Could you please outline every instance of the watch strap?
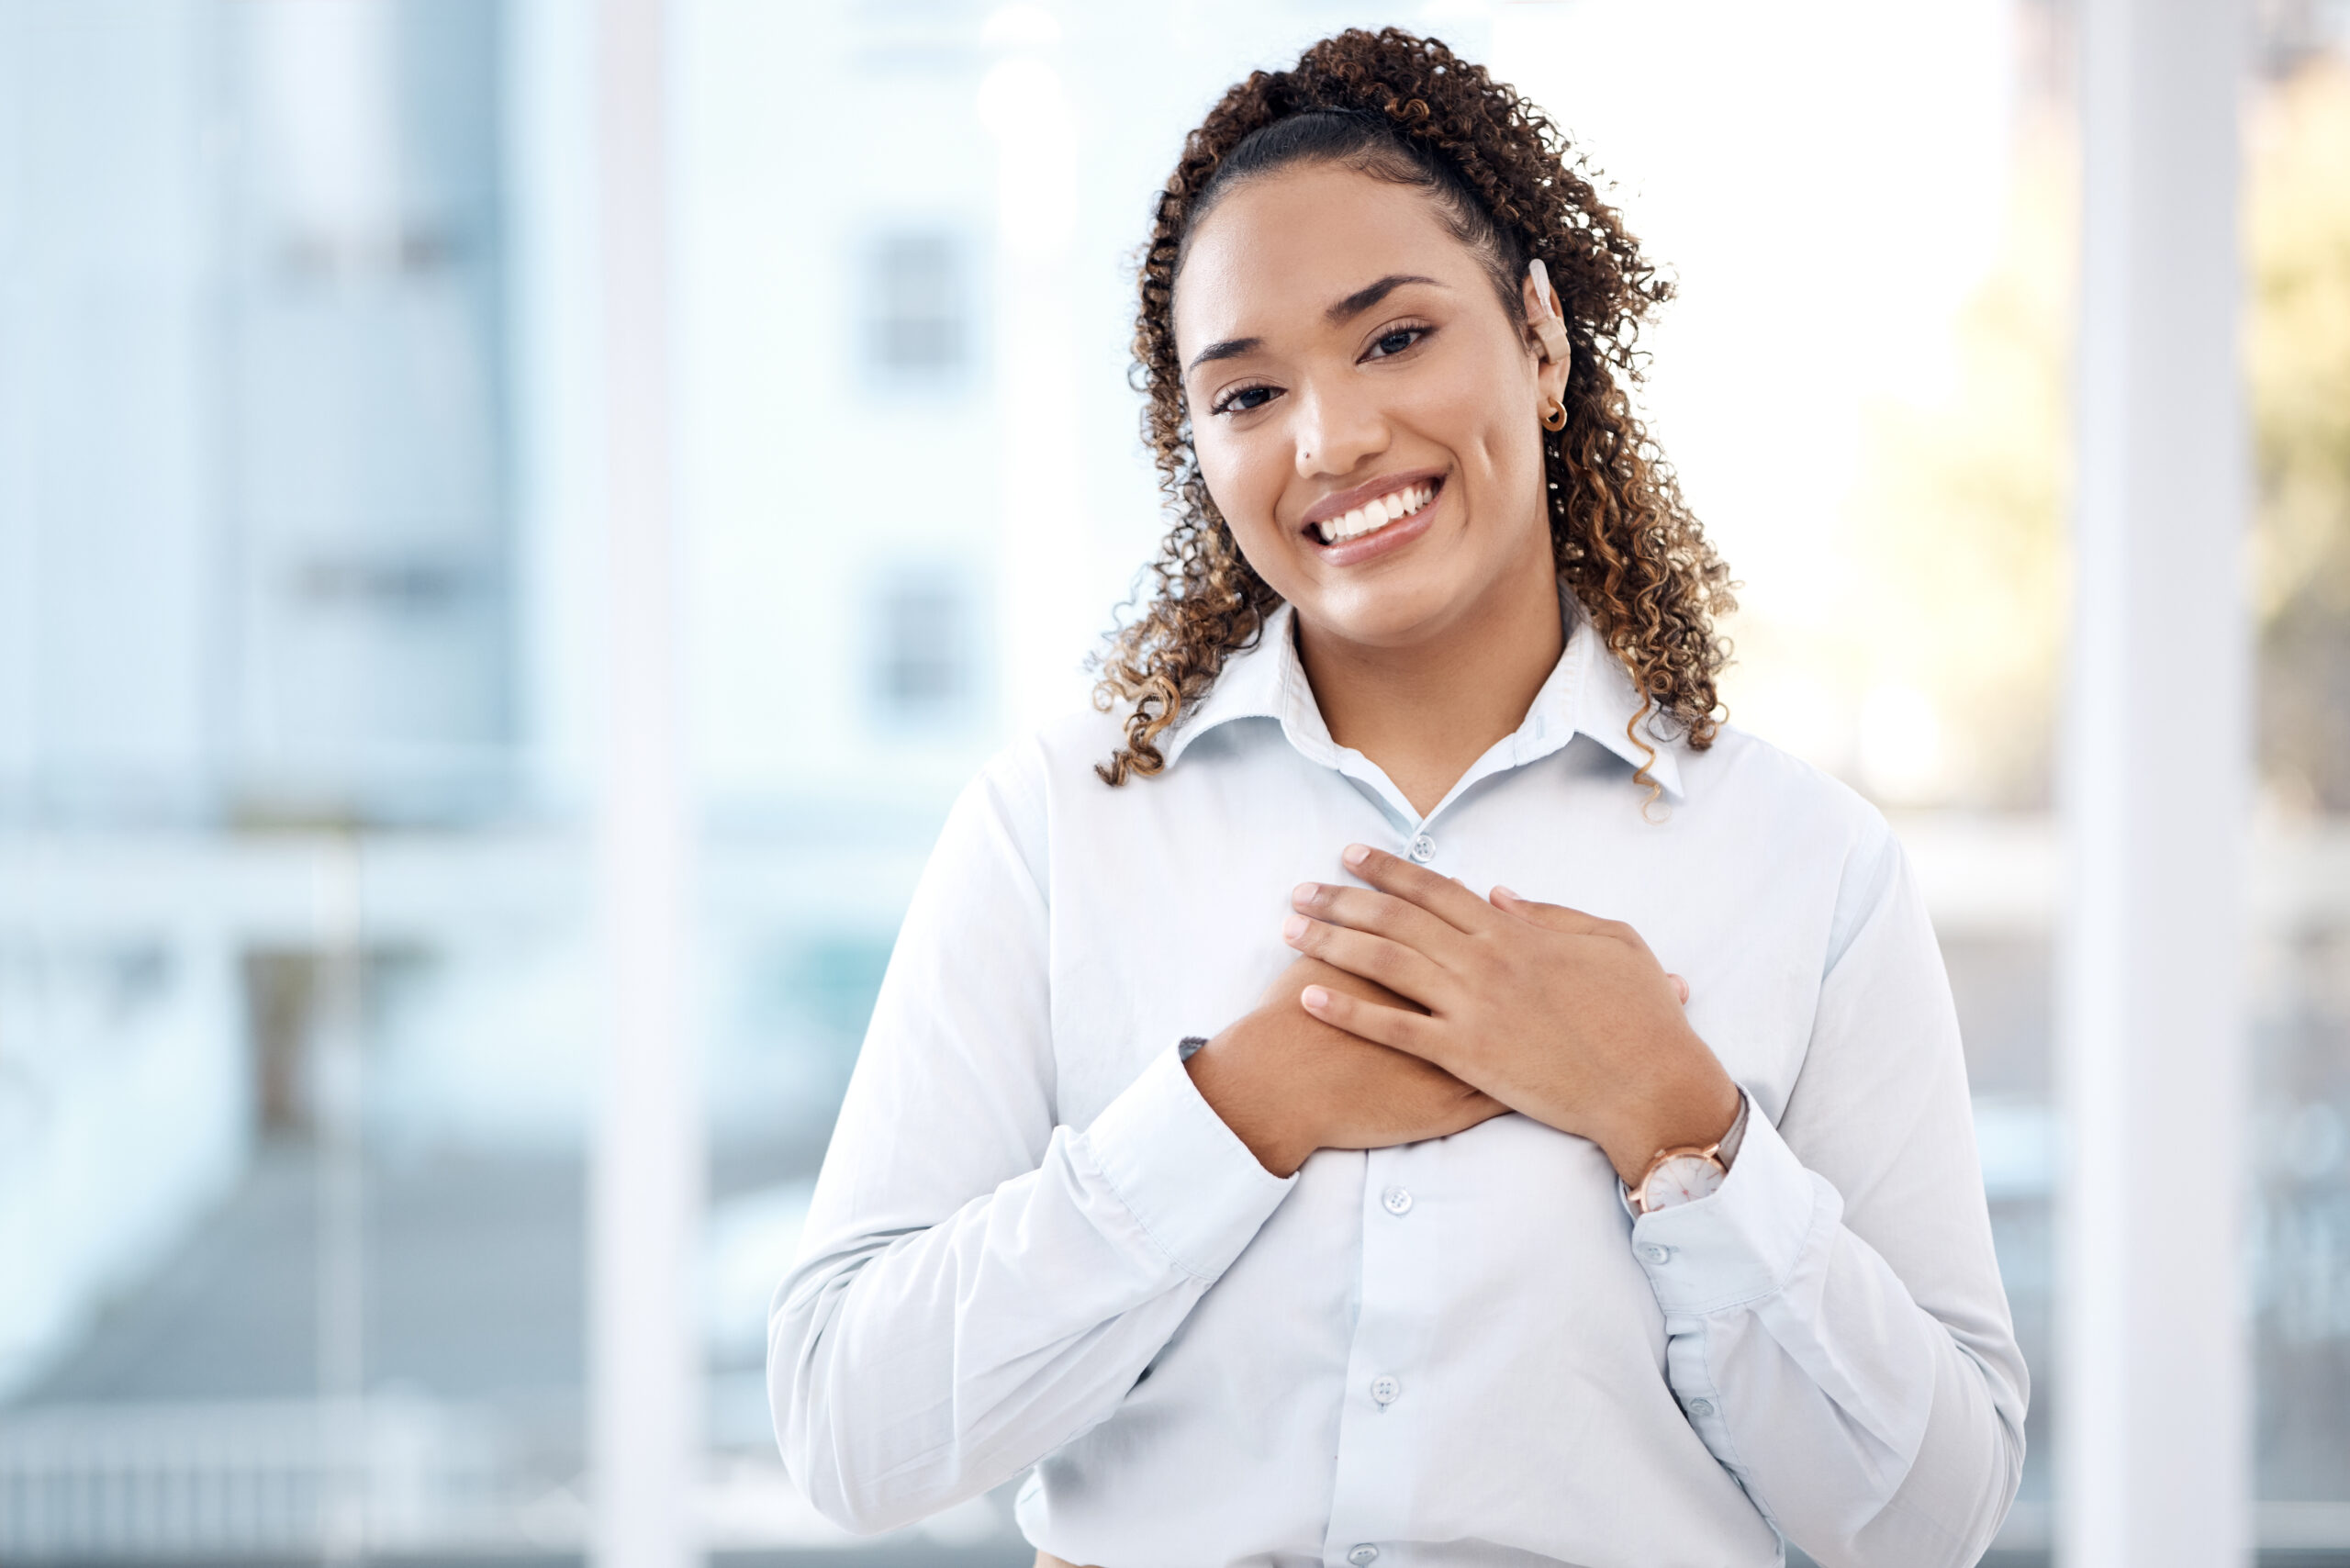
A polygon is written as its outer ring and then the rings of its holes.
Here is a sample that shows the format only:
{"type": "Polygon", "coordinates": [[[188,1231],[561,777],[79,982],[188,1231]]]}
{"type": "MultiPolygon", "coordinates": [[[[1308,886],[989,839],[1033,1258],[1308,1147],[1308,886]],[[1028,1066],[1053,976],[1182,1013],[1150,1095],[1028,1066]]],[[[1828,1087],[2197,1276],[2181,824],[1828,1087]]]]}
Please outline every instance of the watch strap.
{"type": "Polygon", "coordinates": [[[1747,1128],[1751,1102],[1741,1089],[1740,1108],[1732,1125],[1717,1145],[1718,1158],[1726,1170],[1734,1163],[1747,1128]]]}

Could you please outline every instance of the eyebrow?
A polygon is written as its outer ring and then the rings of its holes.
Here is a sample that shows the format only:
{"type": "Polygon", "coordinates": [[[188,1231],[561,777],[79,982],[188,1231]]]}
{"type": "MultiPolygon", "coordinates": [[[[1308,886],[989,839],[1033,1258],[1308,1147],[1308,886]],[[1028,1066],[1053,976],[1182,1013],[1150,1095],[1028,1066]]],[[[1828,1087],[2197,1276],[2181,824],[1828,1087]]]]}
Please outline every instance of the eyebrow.
{"type": "MultiPolygon", "coordinates": [[[[1338,325],[1373,308],[1395,289],[1410,285],[1426,285],[1441,288],[1446,286],[1438,280],[1421,274],[1389,274],[1330,305],[1325,312],[1326,321],[1338,325]]],[[[1185,368],[1186,375],[1204,363],[1243,356],[1262,347],[1261,338],[1251,337],[1220,341],[1203,349],[1185,368]]]]}
{"type": "Polygon", "coordinates": [[[1333,304],[1326,311],[1326,319],[1334,325],[1342,323],[1373,308],[1397,288],[1416,284],[1444,287],[1437,279],[1418,274],[1390,274],[1333,304]]]}
{"type": "Polygon", "coordinates": [[[1219,342],[1209,345],[1194,357],[1186,368],[1186,375],[1209,362],[1237,357],[1253,352],[1262,345],[1261,338],[1251,337],[1219,342]]]}

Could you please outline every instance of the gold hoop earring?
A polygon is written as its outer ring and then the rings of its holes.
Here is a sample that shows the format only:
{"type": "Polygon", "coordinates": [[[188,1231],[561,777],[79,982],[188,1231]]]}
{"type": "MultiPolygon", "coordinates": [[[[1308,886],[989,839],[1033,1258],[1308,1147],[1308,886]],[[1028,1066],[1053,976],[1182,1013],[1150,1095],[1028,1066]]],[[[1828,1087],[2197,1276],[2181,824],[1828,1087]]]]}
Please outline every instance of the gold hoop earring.
{"type": "Polygon", "coordinates": [[[1567,414],[1562,400],[1552,399],[1541,417],[1541,422],[1546,429],[1554,432],[1563,430],[1567,421],[1567,414]]]}

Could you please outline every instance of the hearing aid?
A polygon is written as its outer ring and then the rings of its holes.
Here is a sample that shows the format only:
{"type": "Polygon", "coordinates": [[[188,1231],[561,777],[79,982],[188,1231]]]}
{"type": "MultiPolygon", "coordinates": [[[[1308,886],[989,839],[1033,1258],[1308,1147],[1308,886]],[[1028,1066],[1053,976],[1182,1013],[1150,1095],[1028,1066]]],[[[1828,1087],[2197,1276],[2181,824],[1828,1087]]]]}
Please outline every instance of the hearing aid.
{"type": "Polygon", "coordinates": [[[1570,358],[1570,345],[1558,300],[1543,260],[1538,256],[1529,262],[1528,273],[1542,308],[1528,322],[1540,343],[1543,359],[1553,363],[1567,364],[1570,358]]]}

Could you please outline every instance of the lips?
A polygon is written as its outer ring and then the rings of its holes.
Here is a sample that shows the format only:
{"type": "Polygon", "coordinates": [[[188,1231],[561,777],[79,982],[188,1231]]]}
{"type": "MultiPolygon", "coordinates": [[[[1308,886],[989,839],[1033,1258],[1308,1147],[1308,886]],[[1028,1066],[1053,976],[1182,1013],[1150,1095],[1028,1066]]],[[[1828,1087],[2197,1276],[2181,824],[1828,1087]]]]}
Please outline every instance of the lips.
{"type": "Polygon", "coordinates": [[[1375,481],[1368,487],[1377,492],[1359,499],[1351,496],[1331,498],[1331,501],[1352,502],[1340,510],[1329,510],[1329,501],[1313,510],[1325,513],[1317,518],[1310,516],[1304,531],[1326,546],[1340,544],[1371,534],[1417,513],[1434,500],[1443,482],[1441,477],[1414,478],[1400,476],[1401,483],[1375,481]]]}

